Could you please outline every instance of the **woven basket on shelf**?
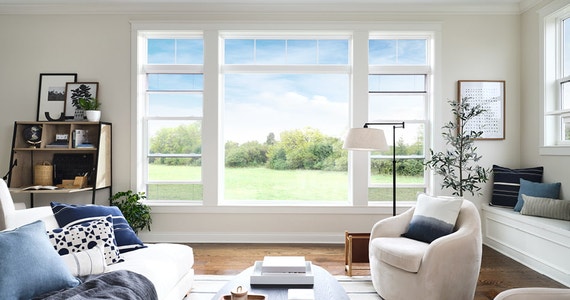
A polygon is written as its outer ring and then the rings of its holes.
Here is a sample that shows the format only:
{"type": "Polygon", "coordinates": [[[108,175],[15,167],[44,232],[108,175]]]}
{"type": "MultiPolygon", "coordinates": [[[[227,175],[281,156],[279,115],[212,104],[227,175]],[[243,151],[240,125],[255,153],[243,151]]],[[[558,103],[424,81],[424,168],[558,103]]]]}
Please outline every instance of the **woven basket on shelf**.
{"type": "Polygon", "coordinates": [[[49,186],[53,185],[53,165],[50,163],[46,161],[43,162],[34,166],[34,185],[40,185],[49,186]]]}

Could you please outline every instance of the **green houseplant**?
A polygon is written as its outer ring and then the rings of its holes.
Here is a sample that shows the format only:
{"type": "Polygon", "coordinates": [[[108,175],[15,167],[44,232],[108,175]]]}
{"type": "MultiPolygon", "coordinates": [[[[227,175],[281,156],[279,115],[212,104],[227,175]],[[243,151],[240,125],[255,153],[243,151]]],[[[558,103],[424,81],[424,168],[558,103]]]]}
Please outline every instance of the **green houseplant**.
{"type": "Polygon", "coordinates": [[[144,192],[135,193],[131,190],[115,193],[110,199],[110,204],[119,208],[127,221],[137,234],[139,230],[147,228],[150,232],[150,226],[152,222],[150,206],[145,204],[140,201],[146,199],[146,196],[144,192]]]}
{"type": "Polygon", "coordinates": [[[101,113],[99,109],[101,105],[101,104],[96,98],[90,97],[92,98],[81,98],[77,99],[77,104],[79,108],[85,111],[85,114],[88,120],[88,121],[97,122],[100,120],[101,113]]]}
{"type": "Polygon", "coordinates": [[[469,104],[469,98],[465,97],[460,102],[451,100],[448,101],[452,108],[452,112],[455,120],[444,125],[442,135],[448,147],[445,151],[435,152],[430,148],[430,159],[424,163],[425,167],[431,169],[438,175],[443,176],[442,188],[448,188],[453,189],[453,194],[462,197],[465,192],[470,192],[473,196],[476,191],[479,196],[481,188],[478,184],[487,182],[490,170],[480,166],[476,163],[482,158],[477,153],[477,148],[474,144],[474,140],[482,135],[484,131],[477,131],[467,130],[465,125],[471,120],[485,111],[480,105],[473,106],[469,104]]]}

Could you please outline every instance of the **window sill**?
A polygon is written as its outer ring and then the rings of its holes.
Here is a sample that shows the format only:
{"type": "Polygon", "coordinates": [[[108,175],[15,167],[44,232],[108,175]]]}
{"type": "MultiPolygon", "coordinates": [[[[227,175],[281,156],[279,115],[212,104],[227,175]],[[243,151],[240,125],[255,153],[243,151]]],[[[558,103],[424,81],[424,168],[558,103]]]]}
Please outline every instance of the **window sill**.
{"type": "Polygon", "coordinates": [[[539,148],[539,155],[544,156],[570,156],[570,146],[544,146],[539,148]]]}

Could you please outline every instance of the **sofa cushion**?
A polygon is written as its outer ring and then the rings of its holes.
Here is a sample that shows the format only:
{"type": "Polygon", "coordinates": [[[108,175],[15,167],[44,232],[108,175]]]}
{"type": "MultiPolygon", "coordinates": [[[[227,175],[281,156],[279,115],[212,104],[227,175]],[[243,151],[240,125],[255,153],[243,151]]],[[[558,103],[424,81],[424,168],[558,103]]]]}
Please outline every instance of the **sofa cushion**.
{"type": "Polygon", "coordinates": [[[179,244],[157,243],[159,244],[148,244],[146,248],[121,254],[121,257],[124,258],[124,262],[119,263],[107,266],[107,271],[122,270],[129,270],[140,274],[152,281],[155,286],[159,299],[166,299],[173,288],[180,282],[187,278],[188,274],[193,274],[192,268],[194,263],[193,249],[185,245],[179,244]]]}
{"type": "Polygon", "coordinates": [[[0,299],[30,299],[45,293],[62,289],[74,287],[80,283],[69,271],[47,238],[45,226],[42,221],[37,221],[12,230],[0,232],[0,268],[2,272],[0,279],[0,299]]]}
{"type": "Polygon", "coordinates": [[[423,194],[418,196],[416,207],[406,233],[402,234],[402,236],[424,242],[429,243],[438,238],[446,235],[452,233],[463,201],[463,198],[447,197],[433,197],[423,194]]]}
{"type": "Polygon", "coordinates": [[[430,244],[411,239],[395,237],[382,237],[373,239],[371,243],[371,249],[372,255],[375,255],[377,259],[383,262],[399,269],[414,273],[419,271],[424,254],[430,244]]]}
{"type": "Polygon", "coordinates": [[[112,219],[111,215],[88,222],[82,223],[64,228],[59,228],[48,231],[48,236],[54,247],[60,255],[65,255],[70,253],[83,251],[94,248],[98,243],[103,242],[104,246],[105,261],[108,265],[122,261],[118,248],[115,242],[112,219]]]}
{"type": "Polygon", "coordinates": [[[529,196],[523,194],[524,204],[521,211],[521,214],[526,215],[536,216],[570,221],[570,201],[564,200],[545,198],[529,196]]]}
{"type": "Polygon", "coordinates": [[[514,211],[520,212],[524,204],[524,200],[522,196],[523,195],[546,198],[559,199],[561,183],[541,183],[528,181],[521,178],[520,181],[520,186],[518,198],[517,202],[514,208],[514,211]]]}
{"type": "Polygon", "coordinates": [[[490,205],[513,207],[517,204],[520,184],[520,178],[534,182],[542,182],[543,167],[539,167],[516,169],[512,169],[495,165],[493,165],[493,191],[490,205]]]}
{"type": "Polygon", "coordinates": [[[55,202],[51,202],[51,207],[60,227],[64,227],[88,221],[109,215],[113,215],[113,225],[116,242],[120,252],[122,253],[145,247],[143,243],[138,237],[125,218],[120,210],[115,206],[87,205],[72,205],[55,202]]]}
{"type": "Polygon", "coordinates": [[[105,261],[104,250],[104,244],[101,242],[94,247],[90,249],[83,251],[77,252],[73,252],[69,254],[61,256],[73,276],[83,276],[104,273],[107,265],[105,261]]]}

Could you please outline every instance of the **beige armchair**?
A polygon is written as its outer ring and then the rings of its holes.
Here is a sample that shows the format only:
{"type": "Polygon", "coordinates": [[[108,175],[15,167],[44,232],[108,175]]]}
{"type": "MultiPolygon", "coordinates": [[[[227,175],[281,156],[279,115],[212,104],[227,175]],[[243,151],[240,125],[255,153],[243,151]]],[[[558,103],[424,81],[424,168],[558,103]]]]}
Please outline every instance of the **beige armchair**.
{"type": "Polygon", "coordinates": [[[399,215],[379,221],[372,228],[369,247],[370,268],[373,285],[379,295],[386,300],[407,300],[411,299],[436,300],[471,300],[474,296],[481,264],[482,250],[481,224],[477,208],[469,200],[464,200],[459,213],[453,233],[436,239],[429,244],[400,236],[406,231],[414,212],[414,207],[399,215]]]}

